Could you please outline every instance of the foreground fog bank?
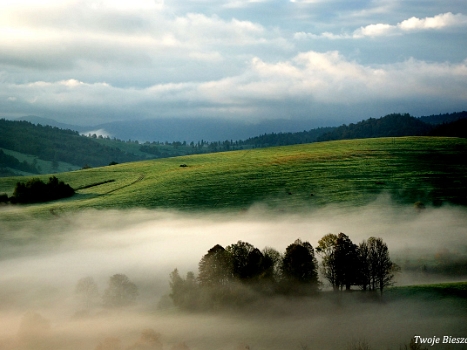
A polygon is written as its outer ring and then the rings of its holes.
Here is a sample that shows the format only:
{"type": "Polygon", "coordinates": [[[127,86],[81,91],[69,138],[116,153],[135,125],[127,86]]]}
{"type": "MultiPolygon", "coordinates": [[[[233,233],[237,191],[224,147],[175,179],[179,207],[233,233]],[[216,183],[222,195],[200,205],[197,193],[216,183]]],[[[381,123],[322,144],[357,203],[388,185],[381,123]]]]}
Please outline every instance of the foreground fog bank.
{"type": "Polygon", "coordinates": [[[0,254],[0,349],[143,349],[172,348],[187,349],[236,349],[247,345],[254,349],[345,349],[353,340],[366,339],[372,349],[398,349],[401,343],[407,344],[414,335],[431,336],[466,336],[465,309],[459,309],[446,301],[434,302],[428,300],[406,301],[365,302],[354,296],[287,299],[279,297],[258,302],[247,310],[230,314],[185,314],[171,307],[167,295],[169,291],[169,274],[176,268],[183,274],[189,271],[197,272],[198,260],[215,244],[226,246],[240,240],[248,242],[260,249],[269,246],[281,252],[298,237],[314,246],[324,234],[345,232],[355,244],[371,236],[381,237],[388,245],[392,259],[402,267],[398,280],[399,284],[461,280],[466,277],[467,245],[467,211],[463,208],[447,207],[417,211],[413,208],[402,208],[383,203],[377,203],[368,207],[352,210],[325,209],[299,214],[273,214],[258,208],[235,214],[188,214],[143,210],[121,211],[90,211],[74,214],[59,214],[48,220],[24,220],[23,225],[16,222],[0,222],[1,241],[0,254]],[[137,287],[138,295],[134,304],[119,310],[105,308],[102,302],[110,277],[116,274],[126,275],[137,287]],[[92,302],[84,305],[75,292],[78,281],[86,277],[96,282],[97,292],[92,302]]]}

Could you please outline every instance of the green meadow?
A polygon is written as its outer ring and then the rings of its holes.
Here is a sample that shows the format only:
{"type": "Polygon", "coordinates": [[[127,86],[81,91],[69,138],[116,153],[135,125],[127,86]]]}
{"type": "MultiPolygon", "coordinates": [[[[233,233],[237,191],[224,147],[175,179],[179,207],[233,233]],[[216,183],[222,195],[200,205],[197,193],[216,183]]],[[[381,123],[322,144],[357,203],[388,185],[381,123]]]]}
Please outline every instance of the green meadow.
{"type": "MultiPolygon", "coordinates": [[[[200,210],[242,210],[259,203],[269,209],[298,210],[329,205],[346,206],[359,206],[368,204],[382,194],[389,195],[395,203],[428,206],[438,206],[446,203],[467,205],[467,140],[455,138],[403,137],[337,141],[210,154],[195,155],[122,164],[55,174],[59,179],[69,184],[77,191],[70,199],[26,207],[32,213],[44,213],[56,209],[74,211],[89,208],[159,208],[195,211],[200,210]]],[[[26,181],[28,177],[0,178],[0,191],[11,195],[17,181],[26,181]]],[[[38,177],[45,180],[49,177],[44,175],[38,177]]]]}

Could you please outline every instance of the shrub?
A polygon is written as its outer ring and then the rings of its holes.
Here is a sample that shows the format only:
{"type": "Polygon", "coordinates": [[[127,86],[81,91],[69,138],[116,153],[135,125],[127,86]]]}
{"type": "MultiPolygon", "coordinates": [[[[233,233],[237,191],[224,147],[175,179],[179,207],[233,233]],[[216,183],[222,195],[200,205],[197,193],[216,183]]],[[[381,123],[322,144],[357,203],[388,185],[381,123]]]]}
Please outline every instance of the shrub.
{"type": "Polygon", "coordinates": [[[37,178],[33,178],[25,183],[19,182],[16,185],[13,195],[9,200],[13,203],[18,203],[23,204],[45,202],[58,199],[70,197],[75,193],[73,188],[67,184],[53,176],[49,178],[48,184],[37,178]]]}

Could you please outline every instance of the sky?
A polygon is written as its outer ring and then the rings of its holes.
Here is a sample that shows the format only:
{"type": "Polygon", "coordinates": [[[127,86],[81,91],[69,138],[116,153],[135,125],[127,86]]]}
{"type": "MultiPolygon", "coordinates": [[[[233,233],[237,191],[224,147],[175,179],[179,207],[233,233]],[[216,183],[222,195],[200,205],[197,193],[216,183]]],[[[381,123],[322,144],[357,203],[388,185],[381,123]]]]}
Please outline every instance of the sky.
{"type": "Polygon", "coordinates": [[[464,0],[225,0],[58,0],[1,0],[0,8],[0,117],[11,118],[34,115],[76,125],[93,125],[122,120],[169,118],[212,118],[249,123],[280,119],[315,121],[317,126],[337,125],[396,112],[419,116],[467,110],[467,5],[464,0]]]}

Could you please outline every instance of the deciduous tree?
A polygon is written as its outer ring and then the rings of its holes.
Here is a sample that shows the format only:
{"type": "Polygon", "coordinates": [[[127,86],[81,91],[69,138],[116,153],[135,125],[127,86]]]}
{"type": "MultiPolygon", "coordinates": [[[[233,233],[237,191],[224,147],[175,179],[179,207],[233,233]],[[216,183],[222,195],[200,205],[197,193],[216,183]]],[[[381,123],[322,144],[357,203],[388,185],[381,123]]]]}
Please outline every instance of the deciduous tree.
{"type": "Polygon", "coordinates": [[[370,274],[370,285],[373,290],[379,289],[382,295],[384,288],[393,284],[394,274],[398,269],[398,266],[391,261],[388,248],[381,238],[370,237],[367,242],[369,251],[368,257],[370,274]]]}
{"type": "Polygon", "coordinates": [[[232,280],[233,275],[232,272],[232,262],[231,255],[220,245],[218,244],[209,250],[207,254],[203,256],[199,264],[199,272],[198,279],[200,286],[220,286],[225,285],[232,280]]]}
{"type": "Polygon", "coordinates": [[[120,307],[127,306],[131,304],[137,299],[138,293],[137,286],[129,280],[127,276],[123,274],[116,274],[111,276],[109,280],[108,287],[105,291],[103,298],[104,305],[108,307],[120,307]]]}
{"type": "Polygon", "coordinates": [[[289,286],[289,292],[300,294],[305,294],[318,291],[319,283],[317,269],[318,265],[315,256],[313,248],[309,242],[302,242],[299,238],[296,241],[287,247],[282,264],[282,273],[284,282],[289,286]]]}
{"type": "Polygon", "coordinates": [[[232,266],[232,273],[234,277],[244,282],[254,280],[258,280],[264,271],[264,257],[261,251],[249,243],[241,241],[236,242],[238,243],[227,246],[226,250],[230,255],[232,266]]]}

